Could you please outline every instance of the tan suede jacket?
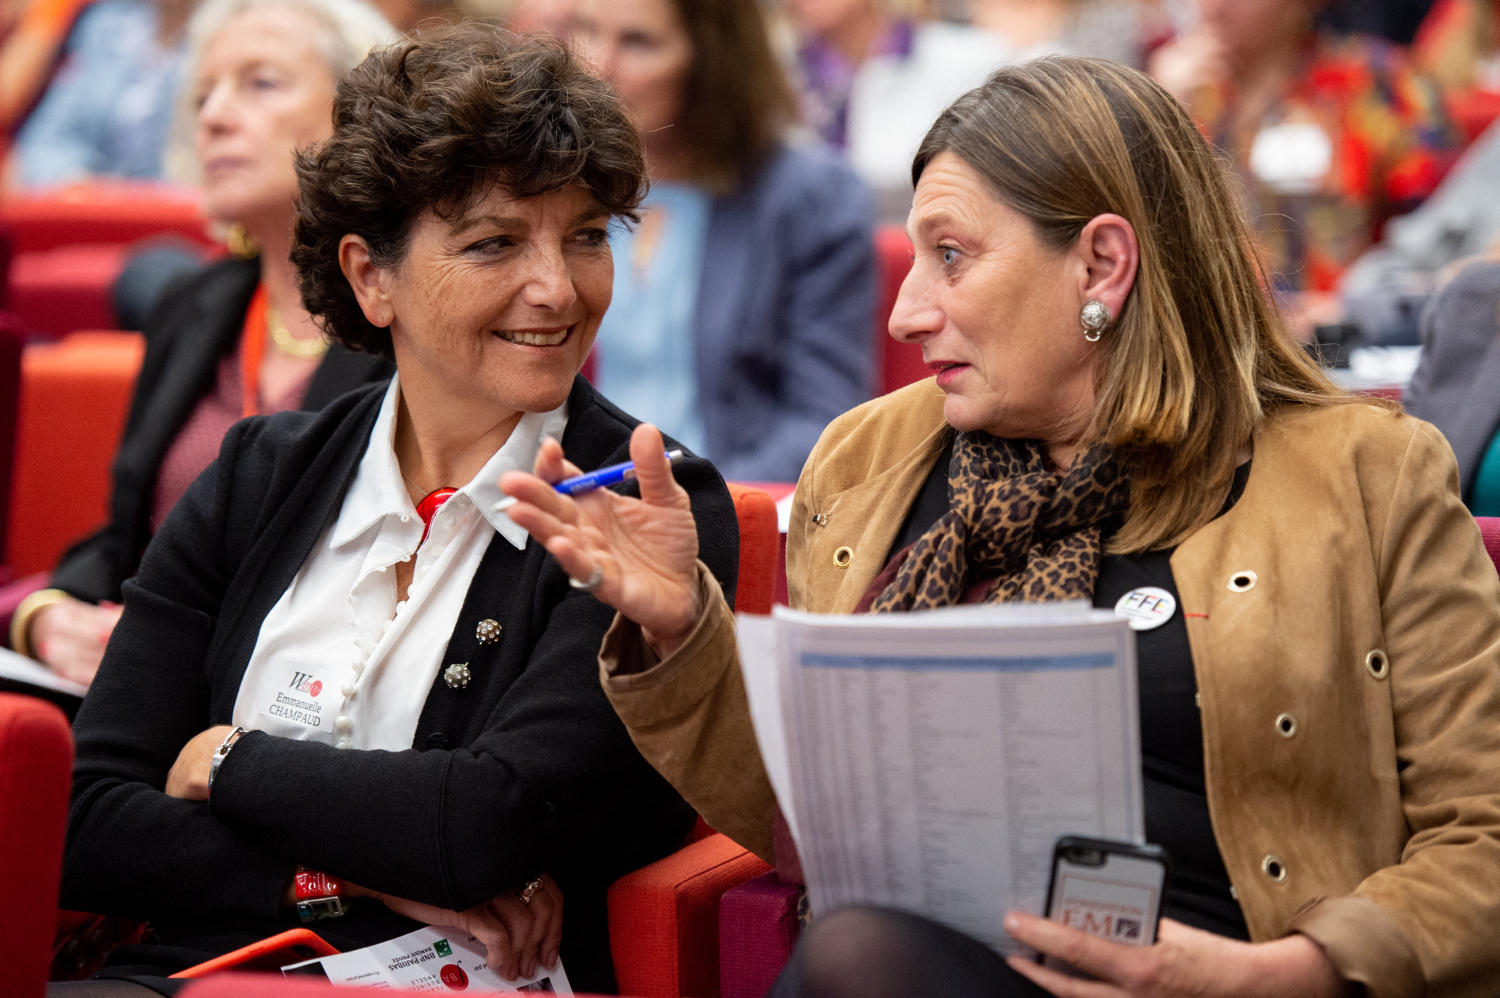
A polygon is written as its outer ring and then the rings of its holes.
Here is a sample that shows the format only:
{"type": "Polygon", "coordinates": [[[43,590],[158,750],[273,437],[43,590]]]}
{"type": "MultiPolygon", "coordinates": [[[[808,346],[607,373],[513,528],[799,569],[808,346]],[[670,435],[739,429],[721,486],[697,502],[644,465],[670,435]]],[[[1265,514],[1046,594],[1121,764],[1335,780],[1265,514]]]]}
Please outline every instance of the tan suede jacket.
{"type": "MultiPolygon", "coordinates": [[[[1500,581],[1458,492],[1455,457],[1440,434],[1426,422],[1354,403],[1327,408],[1290,407],[1268,418],[1254,440],[1254,460],[1244,495],[1230,511],[1183,542],[1170,559],[1189,635],[1201,702],[1208,801],[1216,838],[1253,937],[1258,942],[1300,931],[1319,942],[1345,977],[1379,997],[1500,995],[1500,581]]],[[[687,644],[658,664],[630,624],[617,619],[600,654],[604,687],[641,750],[712,825],[768,859],[775,802],[759,758],[738,665],[732,617],[708,574],[699,570],[708,609],[687,644]]],[[[928,380],[840,416],[825,432],[799,480],[788,537],[787,566],[791,605],[818,612],[849,613],[883,566],[896,533],[946,441],[941,392],[928,380]]]]}

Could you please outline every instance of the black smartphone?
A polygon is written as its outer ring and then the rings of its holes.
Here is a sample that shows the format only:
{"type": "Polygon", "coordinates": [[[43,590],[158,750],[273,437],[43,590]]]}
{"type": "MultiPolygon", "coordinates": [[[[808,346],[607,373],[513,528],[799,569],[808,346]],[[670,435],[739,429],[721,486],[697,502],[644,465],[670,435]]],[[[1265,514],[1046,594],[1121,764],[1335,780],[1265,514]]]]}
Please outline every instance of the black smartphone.
{"type": "Polygon", "coordinates": [[[1117,943],[1145,946],[1155,942],[1164,893],[1172,866],[1167,852],[1158,846],[1064,835],[1055,843],[1045,917],[1117,943]]]}

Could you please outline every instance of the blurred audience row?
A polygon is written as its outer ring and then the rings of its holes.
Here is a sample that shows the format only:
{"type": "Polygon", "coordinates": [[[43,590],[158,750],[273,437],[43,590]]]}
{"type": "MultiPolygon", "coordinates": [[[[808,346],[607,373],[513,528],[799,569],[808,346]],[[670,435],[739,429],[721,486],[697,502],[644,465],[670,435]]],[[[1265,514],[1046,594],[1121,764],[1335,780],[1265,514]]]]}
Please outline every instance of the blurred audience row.
{"type": "MultiPolygon", "coordinates": [[[[1378,342],[1415,335],[1411,300],[1430,294],[1444,266],[1487,249],[1500,224],[1500,84],[1500,4],[1492,0],[1394,0],[1336,5],[1306,0],[714,0],[376,0],[246,0],[72,0],[33,0],[0,14],[0,123],[12,137],[8,184],[37,189],[103,176],[165,181],[201,189],[205,212],[235,252],[209,265],[184,252],[144,258],[124,278],[145,283],[158,306],[142,320],[149,347],[118,459],[109,525],[70,551],[50,582],[51,601],[32,601],[12,632],[15,643],[77,679],[92,675],[117,612],[112,606],[157,523],[212,457],[231,422],[245,414],[321,406],[348,388],[389,374],[383,362],[330,345],[302,307],[289,251],[295,192],[294,152],[326,136],[335,84],[372,46],[428,23],[478,17],[564,38],[622,95],[643,134],[651,187],[638,224],[613,228],[614,295],[593,355],[592,379],[609,399],[713,460],[730,480],[794,481],[825,424],[873,394],[876,224],[905,221],[913,149],[939,110],[1001,65],[1057,51],[1141,65],[1186,106],[1237,172],[1262,241],[1272,289],[1309,339],[1315,326],[1355,317],[1378,342]]],[[[1500,504],[1500,451],[1492,472],[1500,504]]]]}

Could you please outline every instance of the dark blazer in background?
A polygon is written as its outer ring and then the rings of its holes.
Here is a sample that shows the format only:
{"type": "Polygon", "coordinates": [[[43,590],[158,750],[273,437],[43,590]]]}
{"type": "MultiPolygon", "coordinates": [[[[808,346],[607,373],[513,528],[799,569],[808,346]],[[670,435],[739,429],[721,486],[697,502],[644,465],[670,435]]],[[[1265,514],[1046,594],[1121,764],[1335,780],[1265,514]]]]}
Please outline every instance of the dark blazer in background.
{"type": "MultiPolygon", "coordinates": [[[[158,470],[167,452],[203,396],[214,388],[220,359],[239,345],[247,308],[259,281],[259,260],[226,259],[176,279],[162,295],[145,330],[147,347],[125,429],[113,464],[109,522],[102,529],[73,546],[58,563],[50,585],[85,601],[120,600],[122,582],[133,575],[150,536],[150,520],[158,470]]],[[[315,412],[343,394],[369,382],[387,380],[394,367],[376,356],[353,353],[334,343],[317,369],[301,408],[315,412]]]]}
{"type": "Polygon", "coordinates": [[[696,375],[708,453],[728,480],[795,481],[820,434],[831,419],[869,399],[874,382],[876,275],[870,194],[849,168],[824,149],[782,148],[732,193],[714,199],[709,216],[696,314],[696,375]]]}
{"type": "MultiPolygon", "coordinates": [[[[496,537],[478,567],[442,662],[468,662],[472,678],[463,690],[448,687],[439,668],[408,751],[347,751],[253,731],[241,738],[223,764],[208,803],[169,798],[161,789],[182,745],[208,727],[228,723],[264,618],[291,583],[327,526],[336,520],[378,413],[384,388],[373,386],[336,400],[320,414],[284,413],[241,421],[227,434],[219,460],[195,482],[163,523],[124,593],[124,613],[74,725],[77,753],[62,886],[64,907],[150,921],[156,941],[114,952],[109,975],[155,977],[289,928],[278,906],[297,862],[382,892],[460,911],[520,887],[539,872],[552,873],[565,895],[562,958],[578,992],[612,991],[605,894],[611,881],[676,849],[694,821],[693,812],[639,754],[600,688],[596,655],[615,611],[570,585],[560,566],[532,539],[522,551],[496,537]],[[501,640],[481,645],[475,627],[486,618],[501,623],[501,640]]],[[[734,507],[721,477],[708,461],[690,456],[674,472],[691,497],[703,561],[730,593],[737,577],[738,533],[734,507]]],[[[627,460],[629,434],[636,424],[578,378],[572,390],[563,444],[570,459],[586,470],[627,460]]],[[[370,945],[418,927],[376,903],[356,901],[351,914],[311,926],[340,950],[370,945]]]]}
{"type": "Polygon", "coordinates": [[[1425,306],[1421,319],[1422,354],[1417,370],[1402,396],[1407,413],[1434,424],[1446,437],[1455,454],[1459,468],[1461,493],[1467,498],[1474,473],[1500,423],[1500,262],[1477,262],[1465,268],[1425,306]]]}

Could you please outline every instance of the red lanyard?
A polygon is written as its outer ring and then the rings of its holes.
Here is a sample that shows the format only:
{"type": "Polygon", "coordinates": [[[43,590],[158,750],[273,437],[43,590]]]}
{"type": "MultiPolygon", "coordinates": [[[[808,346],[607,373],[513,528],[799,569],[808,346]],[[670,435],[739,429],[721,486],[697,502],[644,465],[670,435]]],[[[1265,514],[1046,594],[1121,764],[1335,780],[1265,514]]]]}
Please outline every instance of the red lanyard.
{"type": "Polygon", "coordinates": [[[249,304],[246,314],[240,344],[240,358],[242,401],[242,415],[246,417],[259,414],[259,376],[266,343],[268,302],[265,286],[261,284],[257,288],[249,304]]]}

